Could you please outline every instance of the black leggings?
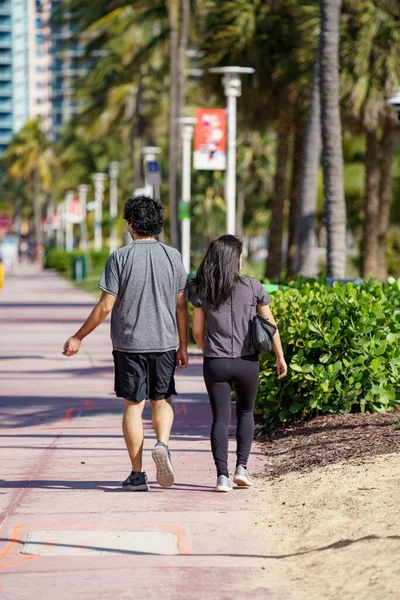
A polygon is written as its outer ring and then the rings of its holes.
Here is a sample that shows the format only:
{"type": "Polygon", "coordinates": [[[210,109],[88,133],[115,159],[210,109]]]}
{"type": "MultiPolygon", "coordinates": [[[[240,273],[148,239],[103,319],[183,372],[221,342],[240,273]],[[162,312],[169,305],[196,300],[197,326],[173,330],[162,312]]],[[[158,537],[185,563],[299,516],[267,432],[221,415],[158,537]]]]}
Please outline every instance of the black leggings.
{"type": "Polygon", "coordinates": [[[219,358],[205,357],[203,368],[204,377],[211,405],[213,416],[213,421],[211,431],[211,445],[218,476],[223,475],[229,476],[228,459],[228,431],[231,418],[231,390],[233,385],[236,395],[237,430],[236,434],[237,444],[237,464],[246,467],[254,434],[254,406],[258,387],[259,371],[259,363],[257,354],[238,358],[219,358]]]}

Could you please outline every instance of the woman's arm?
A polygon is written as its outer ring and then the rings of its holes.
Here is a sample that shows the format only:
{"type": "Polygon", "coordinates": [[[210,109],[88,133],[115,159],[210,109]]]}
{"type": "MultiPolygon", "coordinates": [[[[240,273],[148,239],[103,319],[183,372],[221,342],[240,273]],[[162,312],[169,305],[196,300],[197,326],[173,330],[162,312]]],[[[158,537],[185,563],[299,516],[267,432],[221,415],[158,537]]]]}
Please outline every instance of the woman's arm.
{"type": "MultiPolygon", "coordinates": [[[[276,366],[278,374],[279,379],[284,377],[287,373],[287,366],[284,358],[284,354],[280,337],[278,328],[273,337],[273,345],[274,351],[276,355],[276,366]]],[[[277,326],[276,322],[268,305],[264,305],[258,304],[257,307],[258,313],[263,317],[269,320],[273,325],[277,326]]]]}
{"type": "Polygon", "coordinates": [[[204,329],[205,331],[205,312],[202,308],[198,307],[194,307],[193,317],[192,328],[193,337],[202,352],[204,352],[205,334],[204,329]]]}

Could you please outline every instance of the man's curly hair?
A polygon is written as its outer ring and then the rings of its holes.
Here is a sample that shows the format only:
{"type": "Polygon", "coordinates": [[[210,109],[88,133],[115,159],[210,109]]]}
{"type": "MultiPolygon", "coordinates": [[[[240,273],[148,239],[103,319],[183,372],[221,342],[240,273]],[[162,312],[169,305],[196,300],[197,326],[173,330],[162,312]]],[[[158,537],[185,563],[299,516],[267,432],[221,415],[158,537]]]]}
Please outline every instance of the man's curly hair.
{"type": "Polygon", "coordinates": [[[140,195],[129,199],[126,203],[124,208],[123,217],[128,223],[136,234],[143,237],[154,236],[161,233],[164,225],[163,206],[159,200],[155,200],[148,196],[144,195],[140,195]]]}

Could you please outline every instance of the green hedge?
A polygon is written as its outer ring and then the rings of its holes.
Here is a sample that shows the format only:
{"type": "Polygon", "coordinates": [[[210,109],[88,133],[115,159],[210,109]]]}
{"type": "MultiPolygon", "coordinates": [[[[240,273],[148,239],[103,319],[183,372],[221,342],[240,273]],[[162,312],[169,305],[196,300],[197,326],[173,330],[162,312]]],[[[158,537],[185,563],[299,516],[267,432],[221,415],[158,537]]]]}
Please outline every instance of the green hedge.
{"type": "Polygon", "coordinates": [[[385,411],[396,407],[396,400],[400,401],[396,387],[399,383],[400,355],[400,290],[398,282],[384,284],[368,281],[359,286],[349,283],[344,285],[336,283],[331,287],[322,282],[298,280],[291,283],[289,289],[277,291],[273,296],[272,310],[277,319],[289,370],[286,378],[277,380],[274,353],[261,359],[260,385],[256,409],[261,416],[261,427],[269,428],[298,419],[306,419],[321,413],[336,413],[385,411]]]}
{"type": "MultiPolygon", "coordinates": [[[[53,247],[46,250],[44,266],[46,268],[53,268],[61,272],[70,272],[73,258],[84,256],[83,251],[75,250],[72,252],[63,251],[53,247]]],[[[88,254],[89,266],[95,268],[104,266],[109,256],[109,250],[103,250],[99,252],[91,251],[88,254]]]]}

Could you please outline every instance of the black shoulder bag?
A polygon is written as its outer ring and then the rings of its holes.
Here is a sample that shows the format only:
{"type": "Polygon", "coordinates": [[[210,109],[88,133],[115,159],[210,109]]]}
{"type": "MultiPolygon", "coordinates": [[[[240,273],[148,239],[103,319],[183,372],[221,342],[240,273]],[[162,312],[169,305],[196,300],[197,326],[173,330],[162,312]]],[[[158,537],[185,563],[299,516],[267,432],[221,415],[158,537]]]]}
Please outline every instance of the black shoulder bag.
{"type": "MultiPolygon", "coordinates": [[[[250,335],[251,345],[255,352],[262,354],[267,354],[273,349],[273,337],[277,330],[277,329],[268,319],[263,317],[257,313],[252,319],[250,327],[250,335]]],[[[253,292],[253,297],[255,301],[253,284],[250,278],[249,279],[253,292]]]]}

